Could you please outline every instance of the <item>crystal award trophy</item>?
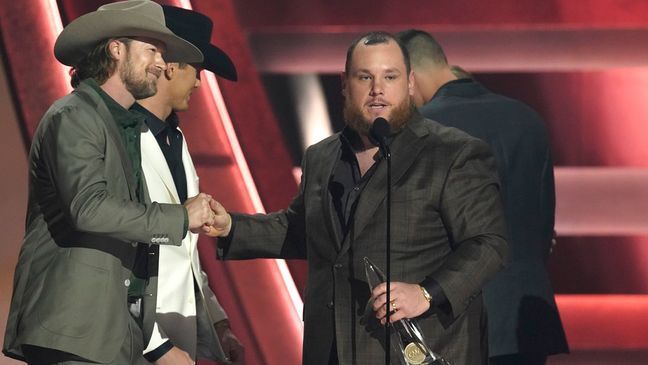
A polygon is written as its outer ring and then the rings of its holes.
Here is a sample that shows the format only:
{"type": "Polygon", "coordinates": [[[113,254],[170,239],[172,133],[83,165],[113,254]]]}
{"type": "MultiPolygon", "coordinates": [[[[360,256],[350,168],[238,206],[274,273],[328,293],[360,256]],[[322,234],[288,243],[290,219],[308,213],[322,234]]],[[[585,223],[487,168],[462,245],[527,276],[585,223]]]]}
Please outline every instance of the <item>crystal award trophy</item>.
{"type": "MultiPolygon", "coordinates": [[[[451,365],[439,355],[431,351],[424,339],[422,331],[415,320],[405,318],[391,324],[391,328],[390,342],[396,353],[401,354],[399,357],[401,365],[451,365]]],[[[366,257],[364,257],[365,270],[370,290],[373,290],[377,285],[386,281],[385,276],[379,268],[366,257]]]]}

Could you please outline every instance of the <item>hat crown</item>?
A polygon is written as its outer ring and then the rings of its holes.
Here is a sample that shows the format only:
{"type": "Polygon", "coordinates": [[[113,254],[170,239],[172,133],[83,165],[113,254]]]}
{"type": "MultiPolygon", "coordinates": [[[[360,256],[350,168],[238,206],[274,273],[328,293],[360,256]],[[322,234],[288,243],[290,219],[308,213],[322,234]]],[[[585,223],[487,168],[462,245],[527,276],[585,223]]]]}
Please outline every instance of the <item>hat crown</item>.
{"type": "Polygon", "coordinates": [[[193,44],[205,55],[202,67],[220,76],[233,81],[237,80],[237,74],[235,66],[227,54],[222,50],[211,43],[213,24],[212,20],[206,15],[187,9],[172,6],[162,5],[167,27],[173,32],[193,44]]]}
{"type": "Polygon", "coordinates": [[[147,17],[165,26],[164,14],[161,6],[158,4],[149,0],[127,0],[113,3],[109,3],[101,6],[97,9],[98,12],[103,11],[124,11],[129,13],[147,17]]]}
{"type": "Polygon", "coordinates": [[[211,35],[213,27],[213,23],[211,19],[205,15],[200,13],[185,9],[176,7],[164,6],[163,9],[167,27],[177,35],[198,46],[201,45],[211,43],[211,35]]]}

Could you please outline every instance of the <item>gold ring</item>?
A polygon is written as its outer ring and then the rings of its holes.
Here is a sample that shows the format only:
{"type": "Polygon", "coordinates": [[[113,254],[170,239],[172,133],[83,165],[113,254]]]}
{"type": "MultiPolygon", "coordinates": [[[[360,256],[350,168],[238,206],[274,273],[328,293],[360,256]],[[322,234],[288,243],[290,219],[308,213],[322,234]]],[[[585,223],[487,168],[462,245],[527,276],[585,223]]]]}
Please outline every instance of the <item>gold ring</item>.
{"type": "Polygon", "coordinates": [[[392,312],[393,310],[394,312],[397,311],[397,307],[396,306],[395,301],[391,301],[392,312]]]}

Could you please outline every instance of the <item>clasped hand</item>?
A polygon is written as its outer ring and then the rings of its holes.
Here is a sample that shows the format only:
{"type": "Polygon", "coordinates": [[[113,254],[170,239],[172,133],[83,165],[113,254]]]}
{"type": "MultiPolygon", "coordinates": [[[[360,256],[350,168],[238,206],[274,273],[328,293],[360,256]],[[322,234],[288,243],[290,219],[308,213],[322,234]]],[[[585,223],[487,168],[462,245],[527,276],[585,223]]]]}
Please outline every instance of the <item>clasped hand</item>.
{"type": "Polygon", "coordinates": [[[184,206],[187,212],[189,223],[189,230],[194,233],[204,233],[214,237],[221,236],[225,236],[229,233],[231,226],[231,217],[220,203],[213,199],[210,194],[201,193],[191,198],[185,202],[184,206]]]}

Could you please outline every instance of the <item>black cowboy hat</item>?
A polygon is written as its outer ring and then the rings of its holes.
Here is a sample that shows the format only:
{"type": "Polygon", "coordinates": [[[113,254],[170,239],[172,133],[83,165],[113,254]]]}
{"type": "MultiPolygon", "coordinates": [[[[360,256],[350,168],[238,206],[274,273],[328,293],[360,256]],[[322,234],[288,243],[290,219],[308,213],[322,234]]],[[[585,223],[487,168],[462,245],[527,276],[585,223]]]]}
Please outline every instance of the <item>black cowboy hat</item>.
{"type": "Polygon", "coordinates": [[[237,71],[230,57],[222,50],[216,46],[210,43],[213,24],[210,18],[200,13],[190,10],[171,6],[163,5],[163,9],[167,27],[177,35],[195,45],[204,54],[204,60],[202,65],[204,69],[211,71],[217,75],[232,81],[237,81],[237,71]]]}

